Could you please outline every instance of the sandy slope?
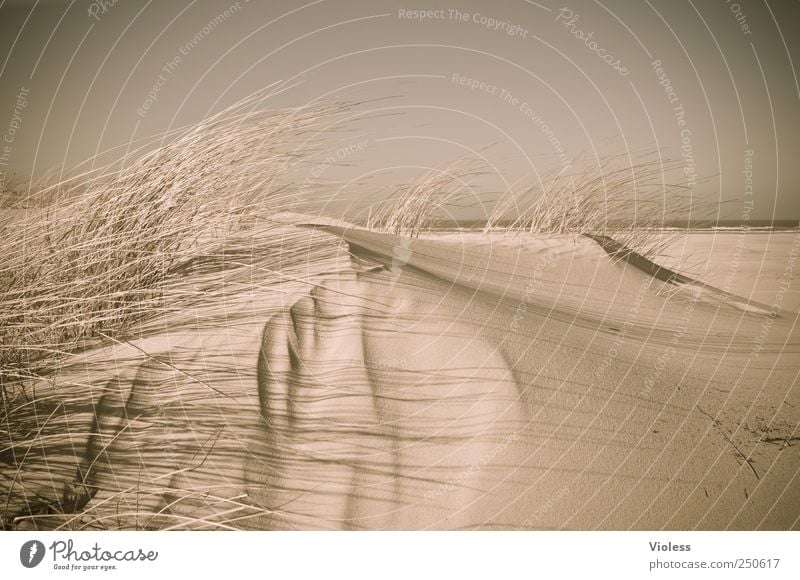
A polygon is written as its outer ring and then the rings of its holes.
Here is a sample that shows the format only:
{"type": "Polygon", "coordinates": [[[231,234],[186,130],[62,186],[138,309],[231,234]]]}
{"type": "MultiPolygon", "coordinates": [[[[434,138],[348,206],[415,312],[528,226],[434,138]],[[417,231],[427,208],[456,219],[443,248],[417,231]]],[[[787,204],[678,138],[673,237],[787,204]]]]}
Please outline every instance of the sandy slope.
{"type": "MultiPolygon", "coordinates": [[[[298,254],[281,267],[282,281],[256,261],[195,284],[226,285],[212,300],[200,293],[196,308],[141,329],[142,338],[82,355],[59,378],[53,403],[35,414],[55,417],[39,429],[50,445],[31,448],[12,488],[12,514],[24,512],[20,489],[45,497],[85,495],[72,526],[348,528],[779,528],[800,527],[798,350],[795,289],[780,282],[797,250],[791,233],[775,239],[754,270],[757,252],[714,240],[738,256],[735,277],[709,267],[700,279],[741,293],[768,306],[780,301],[779,317],[740,309],[714,295],[660,282],[624,262],[615,262],[592,240],[561,237],[518,238],[461,236],[414,241],[331,226],[326,231],[346,239],[356,257],[351,261],[333,237],[309,260],[298,254]],[[86,452],[87,432],[96,433],[86,452]]],[[[40,525],[63,525],[63,519],[34,519],[40,525]]]]}

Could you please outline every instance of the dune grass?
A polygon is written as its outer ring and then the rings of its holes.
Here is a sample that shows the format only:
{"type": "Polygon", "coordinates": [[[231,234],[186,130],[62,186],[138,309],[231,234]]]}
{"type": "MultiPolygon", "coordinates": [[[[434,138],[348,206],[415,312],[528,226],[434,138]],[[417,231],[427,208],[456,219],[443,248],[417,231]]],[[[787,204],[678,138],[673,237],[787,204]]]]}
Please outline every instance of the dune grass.
{"type": "MultiPolygon", "coordinates": [[[[718,204],[701,199],[688,188],[669,177],[680,173],[683,165],[678,161],[666,160],[649,151],[635,156],[628,154],[611,155],[594,159],[578,156],[569,167],[558,167],[538,175],[536,179],[520,180],[501,193],[483,227],[484,234],[495,232],[539,234],[567,234],[594,237],[605,236],[652,259],[684,233],[673,225],[691,216],[709,214],[718,204]]],[[[476,181],[490,173],[487,165],[477,159],[466,157],[431,170],[372,209],[365,225],[368,229],[413,237],[436,227],[447,214],[463,208],[469,201],[486,197],[476,181]]]]}
{"type": "Polygon", "coordinates": [[[424,231],[434,226],[437,220],[444,217],[444,212],[452,209],[471,197],[475,197],[476,193],[473,183],[474,179],[487,174],[488,169],[485,163],[475,158],[465,157],[451,162],[441,167],[431,169],[409,184],[398,189],[393,196],[377,205],[370,213],[366,225],[368,229],[416,238],[424,231]]]}
{"type": "Polygon", "coordinates": [[[496,231],[526,232],[534,234],[570,234],[594,237],[607,236],[647,257],[655,257],[684,233],[673,225],[689,216],[706,213],[717,205],[699,198],[687,187],[668,178],[683,167],[680,162],[645,153],[634,157],[623,154],[596,159],[578,158],[571,166],[554,169],[544,173],[534,184],[507,192],[496,205],[484,229],[485,233],[496,231]]]}
{"type": "MultiPolygon", "coordinates": [[[[119,513],[140,500],[138,449],[162,449],[165,408],[159,398],[124,434],[130,440],[129,457],[117,456],[112,469],[128,487],[86,517],[81,515],[89,496],[79,456],[99,417],[98,401],[118,388],[89,378],[86,370],[60,377],[75,350],[100,344],[125,344],[126,332],[169,317],[171,329],[180,332],[183,326],[234,324],[225,306],[241,290],[246,293],[301,276],[308,268],[306,261],[323,262],[332,250],[318,240],[310,249],[308,232],[287,233],[268,219],[274,213],[295,208],[298,178],[335,133],[330,127],[351,108],[347,103],[324,103],[289,109],[265,109],[260,92],[197,124],[144,142],[115,162],[94,169],[92,159],[66,176],[4,192],[0,220],[0,410],[0,490],[5,498],[0,507],[0,529],[16,528],[20,521],[38,528],[139,528],[142,513],[119,513]],[[199,305],[211,320],[199,321],[199,305]]],[[[191,389],[218,397],[212,384],[184,371],[177,391],[179,411],[195,406],[191,389]]],[[[119,370],[151,359],[147,353],[137,353],[136,360],[108,360],[106,367],[119,370]]],[[[189,439],[202,430],[197,424],[175,423],[176,432],[189,439]]],[[[241,445],[237,435],[224,441],[209,434],[210,446],[241,445]]],[[[218,401],[190,416],[203,420],[220,407],[218,401]]],[[[239,369],[224,367],[218,381],[239,379],[239,369]]],[[[237,502],[226,495],[219,503],[237,502]]]]}
{"type": "Polygon", "coordinates": [[[115,335],[135,321],[163,309],[163,291],[178,274],[182,263],[216,250],[227,237],[265,219],[271,213],[293,207],[293,171],[320,146],[324,124],[348,109],[346,104],[332,103],[282,110],[265,110],[259,106],[265,95],[257,94],[187,129],[161,137],[158,143],[149,142],[113,164],[101,168],[82,171],[47,186],[39,185],[15,196],[14,209],[0,210],[0,221],[0,379],[0,387],[33,376],[54,363],[53,358],[103,334],[115,335]]]}

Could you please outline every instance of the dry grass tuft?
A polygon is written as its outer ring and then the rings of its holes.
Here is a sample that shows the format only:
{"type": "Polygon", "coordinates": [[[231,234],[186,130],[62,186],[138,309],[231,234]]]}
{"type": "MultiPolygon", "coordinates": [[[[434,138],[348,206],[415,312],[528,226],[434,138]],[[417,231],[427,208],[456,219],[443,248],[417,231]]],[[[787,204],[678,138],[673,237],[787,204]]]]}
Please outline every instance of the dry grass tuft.
{"type": "Polygon", "coordinates": [[[163,309],[162,294],[184,263],[217,249],[226,238],[275,212],[293,207],[293,170],[318,148],[326,123],[349,108],[344,104],[325,104],[281,110],[259,109],[264,94],[256,94],[188,129],[161,137],[161,144],[148,143],[110,166],[82,172],[48,186],[38,186],[14,199],[15,210],[5,209],[0,214],[0,355],[0,386],[36,375],[44,368],[53,365],[53,357],[72,350],[96,336],[98,331],[113,335],[123,331],[129,324],[163,309]]]}
{"type": "Polygon", "coordinates": [[[578,159],[574,165],[580,169],[563,168],[547,172],[537,183],[519,191],[509,191],[496,206],[485,227],[484,232],[500,230],[599,236],[607,236],[645,256],[654,257],[684,233],[673,224],[715,207],[712,203],[698,200],[687,187],[667,180],[667,176],[682,168],[680,162],[663,160],[647,154],[633,160],[627,155],[610,156],[591,163],[578,159]]]}
{"type": "MultiPolygon", "coordinates": [[[[669,180],[669,176],[679,174],[683,166],[680,161],[665,160],[649,152],[633,158],[627,153],[598,159],[577,158],[569,168],[558,168],[542,174],[534,183],[519,181],[501,195],[486,223],[484,233],[496,231],[537,234],[566,234],[609,237],[647,257],[655,257],[684,233],[675,224],[717,208],[717,204],[698,199],[688,187],[669,180]]],[[[489,174],[488,167],[479,160],[464,158],[428,172],[413,183],[401,189],[371,212],[365,225],[370,229],[413,237],[434,226],[446,212],[464,204],[466,199],[478,199],[476,180],[489,174]]]]}
{"type": "Polygon", "coordinates": [[[475,178],[487,174],[486,164],[469,156],[452,162],[440,168],[431,169],[414,182],[400,189],[389,199],[380,204],[371,212],[366,225],[368,229],[413,237],[418,237],[420,233],[433,226],[438,218],[442,217],[442,210],[455,205],[475,195],[472,182],[475,178]]]}

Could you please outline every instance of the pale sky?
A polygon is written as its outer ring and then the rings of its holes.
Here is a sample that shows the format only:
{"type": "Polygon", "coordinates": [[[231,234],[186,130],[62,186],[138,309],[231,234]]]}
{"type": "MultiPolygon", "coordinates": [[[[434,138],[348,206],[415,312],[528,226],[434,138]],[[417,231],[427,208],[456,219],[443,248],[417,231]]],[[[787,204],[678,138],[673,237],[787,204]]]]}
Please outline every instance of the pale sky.
{"type": "MultiPolygon", "coordinates": [[[[752,171],[753,218],[797,219],[800,215],[800,94],[797,71],[800,60],[800,3],[796,0],[776,2],[705,0],[531,2],[524,0],[486,2],[386,1],[259,2],[243,0],[172,2],[121,0],[101,3],[17,0],[0,4],[0,171],[36,176],[54,167],[70,166],[107,149],[196,121],[278,80],[298,85],[270,101],[276,106],[296,106],[323,98],[371,100],[362,110],[392,114],[361,125],[346,146],[348,166],[330,174],[338,178],[391,183],[473,151],[483,151],[506,180],[556,167],[579,156],[663,149],[665,155],[682,162],[684,179],[699,193],[734,201],[726,207],[727,218],[740,216],[747,185],[744,171],[752,171]]],[[[351,212],[368,201],[339,190],[330,207],[351,212]]]]}

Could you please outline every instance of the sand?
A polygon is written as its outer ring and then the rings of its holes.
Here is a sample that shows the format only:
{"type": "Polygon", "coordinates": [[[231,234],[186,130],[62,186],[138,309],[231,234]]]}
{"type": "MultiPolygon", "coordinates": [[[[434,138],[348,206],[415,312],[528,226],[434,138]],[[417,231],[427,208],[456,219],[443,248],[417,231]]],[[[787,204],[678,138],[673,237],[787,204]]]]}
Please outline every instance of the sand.
{"type": "Polygon", "coordinates": [[[7,509],[16,527],[335,529],[790,529],[800,528],[800,413],[796,270],[800,241],[797,233],[719,233],[691,235],[670,248],[661,265],[692,275],[695,284],[672,284],[657,279],[624,260],[614,260],[594,241],[581,237],[450,234],[411,240],[337,225],[303,231],[313,255],[297,254],[276,273],[255,259],[220,276],[193,279],[199,290],[196,309],[148,324],[127,340],[75,356],[49,385],[38,385],[46,405],[36,411],[44,445],[31,446],[13,479],[7,509]],[[24,517],[31,497],[59,498],[71,517],[46,514],[24,517]],[[204,300],[203,284],[225,284],[225,299],[204,300]]]}

